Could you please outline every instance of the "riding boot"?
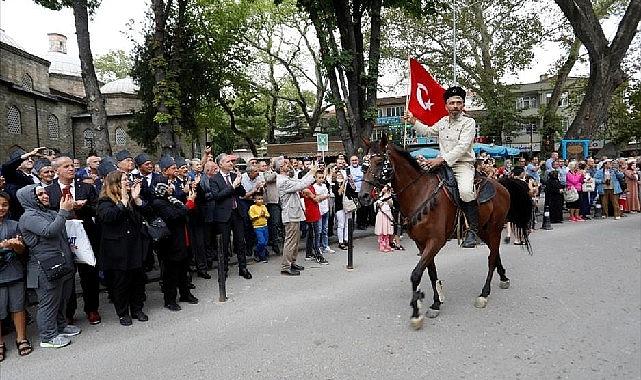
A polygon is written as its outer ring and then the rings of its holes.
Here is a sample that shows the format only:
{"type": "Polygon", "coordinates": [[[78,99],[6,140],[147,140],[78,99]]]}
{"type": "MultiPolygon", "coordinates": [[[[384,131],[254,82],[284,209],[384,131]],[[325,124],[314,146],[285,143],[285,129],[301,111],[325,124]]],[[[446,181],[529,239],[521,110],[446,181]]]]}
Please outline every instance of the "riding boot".
{"type": "Polygon", "coordinates": [[[469,202],[462,202],[462,208],[466,218],[468,226],[464,240],[462,244],[462,248],[474,248],[477,242],[478,226],[478,205],[476,200],[469,202]]]}

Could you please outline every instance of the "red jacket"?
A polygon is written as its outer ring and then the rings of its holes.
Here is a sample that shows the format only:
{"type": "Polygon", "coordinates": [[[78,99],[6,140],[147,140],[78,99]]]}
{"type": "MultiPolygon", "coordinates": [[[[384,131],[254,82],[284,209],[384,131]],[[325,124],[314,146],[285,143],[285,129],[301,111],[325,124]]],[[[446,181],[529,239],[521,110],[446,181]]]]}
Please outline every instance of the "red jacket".
{"type": "MultiPolygon", "coordinates": [[[[306,222],[312,223],[320,220],[321,218],[320,209],[318,203],[314,200],[316,199],[304,197],[306,222]]],[[[316,194],[313,184],[306,189],[311,191],[315,198],[316,194]]]]}

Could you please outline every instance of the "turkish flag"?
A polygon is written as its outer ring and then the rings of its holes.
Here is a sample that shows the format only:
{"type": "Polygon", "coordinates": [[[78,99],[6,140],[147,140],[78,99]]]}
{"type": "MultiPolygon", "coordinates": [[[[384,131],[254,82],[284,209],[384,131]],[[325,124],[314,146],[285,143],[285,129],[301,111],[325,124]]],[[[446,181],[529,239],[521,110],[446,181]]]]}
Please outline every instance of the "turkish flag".
{"type": "Polygon", "coordinates": [[[448,114],[443,97],[445,90],[439,83],[437,83],[429,73],[417,60],[410,58],[410,91],[408,105],[408,110],[419,120],[424,124],[431,126],[448,114]]]}

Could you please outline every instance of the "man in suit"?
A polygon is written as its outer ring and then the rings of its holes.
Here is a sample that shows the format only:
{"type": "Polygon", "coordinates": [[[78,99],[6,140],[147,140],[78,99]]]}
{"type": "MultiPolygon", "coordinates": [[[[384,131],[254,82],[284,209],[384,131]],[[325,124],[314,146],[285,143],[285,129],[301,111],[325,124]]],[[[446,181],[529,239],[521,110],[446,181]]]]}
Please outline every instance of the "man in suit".
{"type": "Polygon", "coordinates": [[[212,198],[216,201],[213,213],[213,220],[216,226],[217,231],[222,234],[222,243],[225,254],[225,268],[227,271],[227,255],[230,251],[231,234],[233,230],[233,240],[234,250],[238,259],[239,271],[239,275],[247,279],[251,279],[252,275],[247,268],[244,235],[243,219],[241,213],[241,208],[239,204],[239,198],[246,194],[244,187],[241,184],[241,176],[234,172],[234,157],[223,153],[218,156],[216,160],[219,167],[219,172],[213,175],[210,184],[212,198]]]}
{"type": "MultiPolygon", "coordinates": [[[[60,207],[60,202],[64,195],[70,194],[74,201],[74,208],[72,212],[72,219],[80,219],[87,234],[94,253],[98,252],[99,232],[98,228],[94,221],[96,207],[98,195],[94,187],[79,180],[75,180],[75,167],[72,159],[64,156],[55,159],[52,165],[58,177],[53,183],[45,188],[49,198],[49,208],[58,211],[60,207]]],[[[84,263],[78,263],[77,267],[83,294],[84,310],[90,324],[98,324],[102,321],[98,311],[99,303],[99,281],[97,268],[84,263]]],[[[74,290],[67,306],[66,315],[69,320],[73,320],[77,304],[74,290]]]]}
{"type": "Polygon", "coordinates": [[[154,172],[155,165],[150,156],[146,153],[142,153],[133,158],[139,172],[139,178],[142,179],[141,186],[141,199],[146,202],[153,201],[155,185],[161,181],[162,177],[160,174],[154,172]]]}
{"type": "Polygon", "coordinates": [[[10,218],[17,221],[24,212],[23,206],[17,200],[16,193],[21,188],[32,184],[37,183],[37,177],[31,173],[34,163],[34,158],[40,155],[42,150],[47,149],[43,147],[36,148],[30,152],[26,152],[21,149],[14,150],[9,157],[9,161],[3,164],[0,170],[5,181],[5,190],[10,196],[10,218]]]}

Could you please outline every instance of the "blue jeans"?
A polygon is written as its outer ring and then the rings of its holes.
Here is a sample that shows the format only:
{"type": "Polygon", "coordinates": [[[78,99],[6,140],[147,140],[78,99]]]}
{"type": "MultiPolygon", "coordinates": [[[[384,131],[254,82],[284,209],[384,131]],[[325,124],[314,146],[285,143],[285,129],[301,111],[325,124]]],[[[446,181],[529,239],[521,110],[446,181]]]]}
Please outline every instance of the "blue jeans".
{"type": "Polygon", "coordinates": [[[321,216],[321,220],[319,221],[320,225],[320,242],[319,247],[324,250],[328,248],[329,247],[328,240],[328,231],[329,211],[321,216]]]}
{"type": "Polygon", "coordinates": [[[269,239],[268,226],[261,227],[254,228],[256,239],[256,253],[257,257],[261,260],[267,259],[268,255],[267,248],[266,249],[269,239]]]}

